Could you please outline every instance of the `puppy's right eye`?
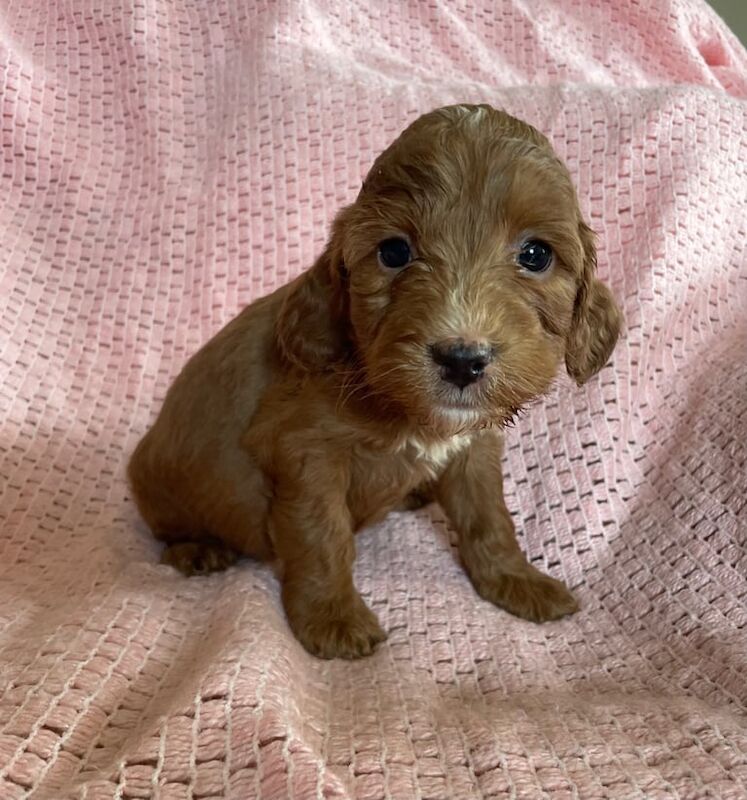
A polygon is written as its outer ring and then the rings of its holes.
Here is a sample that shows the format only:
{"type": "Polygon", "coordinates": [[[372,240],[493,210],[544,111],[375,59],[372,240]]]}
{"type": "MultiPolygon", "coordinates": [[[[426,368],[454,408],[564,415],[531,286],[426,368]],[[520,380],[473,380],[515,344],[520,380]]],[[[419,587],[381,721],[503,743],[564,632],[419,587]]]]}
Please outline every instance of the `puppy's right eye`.
{"type": "Polygon", "coordinates": [[[410,245],[404,238],[394,237],[381,241],[378,247],[378,259],[380,264],[384,267],[390,269],[400,269],[406,266],[412,259],[412,255],[410,245]]]}

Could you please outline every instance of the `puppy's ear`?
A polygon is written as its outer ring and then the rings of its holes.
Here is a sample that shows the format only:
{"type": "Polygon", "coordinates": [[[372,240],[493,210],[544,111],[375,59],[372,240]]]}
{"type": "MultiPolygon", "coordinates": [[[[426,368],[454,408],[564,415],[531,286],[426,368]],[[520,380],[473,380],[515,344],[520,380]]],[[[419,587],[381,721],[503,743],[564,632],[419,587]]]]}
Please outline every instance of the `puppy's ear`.
{"type": "Polygon", "coordinates": [[[579,225],[579,235],[584,249],[584,264],[575,302],[571,326],[567,337],[565,361],[568,373],[579,386],[583,384],[606,364],[616,344],[622,324],[622,316],[608,288],[595,277],[596,265],[596,251],[593,231],[582,221],[579,225]]]}
{"type": "Polygon", "coordinates": [[[276,337],[282,353],[290,362],[309,371],[319,371],[327,369],[344,355],[346,340],[347,300],[346,281],[347,274],[341,256],[338,233],[335,229],[327,246],[312,268],[298,277],[291,285],[281,306],[276,324],[276,337]]]}

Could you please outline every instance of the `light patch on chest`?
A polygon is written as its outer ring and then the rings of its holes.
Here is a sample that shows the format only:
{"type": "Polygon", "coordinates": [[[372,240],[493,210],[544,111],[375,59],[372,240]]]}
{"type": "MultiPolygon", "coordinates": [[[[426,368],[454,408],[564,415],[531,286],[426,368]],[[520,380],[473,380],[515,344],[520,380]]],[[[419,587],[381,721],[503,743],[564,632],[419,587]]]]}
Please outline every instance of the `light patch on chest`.
{"type": "Polygon", "coordinates": [[[445,441],[426,443],[416,438],[409,439],[406,444],[406,451],[413,456],[416,463],[434,471],[442,469],[455,455],[469,444],[471,438],[470,434],[454,435],[445,441]]]}

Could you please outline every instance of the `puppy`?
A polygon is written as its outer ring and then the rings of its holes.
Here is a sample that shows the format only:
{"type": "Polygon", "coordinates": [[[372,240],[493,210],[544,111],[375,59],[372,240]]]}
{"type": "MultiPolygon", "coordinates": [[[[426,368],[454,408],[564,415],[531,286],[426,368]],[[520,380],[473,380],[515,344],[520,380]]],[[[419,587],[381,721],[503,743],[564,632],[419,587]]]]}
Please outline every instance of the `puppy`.
{"type": "Polygon", "coordinates": [[[478,595],[516,615],[539,623],[574,612],[578,605],[565,585],[531,566],[519,547],[501,489],[501,430],[522,408],[548,390],[562,361],[579,386],[604,366],[616,343],[622,318],[608,289],[595,278],[595,238],[581,216],[571,179],[544,136],[529,125],[486,105],[455,105],[419,117],[374,163],[355,202],[337,215],[327,246],[312,268],[292,282],[249,306],[190,360],[169,390],[157,421],[136,448],[128,471],[137,506],[157,538],[169,544],[163,558],[188,574],[225,567],[239,554],[281,562],[282,598],[291,630],[310,653],[326,658],[368,655],[386,635],[353,584],[354,532],[384,518],[390,510],[434,499],[441,504],[458,535],[460,557],[478,595]]]}

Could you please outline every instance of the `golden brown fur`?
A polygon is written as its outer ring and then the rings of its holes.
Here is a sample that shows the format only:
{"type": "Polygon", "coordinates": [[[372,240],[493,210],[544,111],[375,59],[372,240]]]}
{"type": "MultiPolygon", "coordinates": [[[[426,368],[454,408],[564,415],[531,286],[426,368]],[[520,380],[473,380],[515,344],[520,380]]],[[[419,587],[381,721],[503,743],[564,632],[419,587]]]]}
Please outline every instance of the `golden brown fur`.
{"type": "Polygon", "coordinates": [[[277,558],[282,566],[282,597],[291,627],[308,651],[323,657],[356,657],[369,653],[386,635],[353,586],[354,532],[384,517],[390,510],[438,498],[456,529],[465,567],[479,595],[515,614],[539,622],[574,612],[577,603],[564,585],[532,568],[519,548],[501,490],[501,429],[522,407],[548,390],[561,362],[580,385],[605,364],[616,342],[621,318],[608,290],[596,280],[593,235],[582,219],[570,178],[544,137],[528,125],[488,106],[452,106],[429,113],[412,124],[375,162],[356,201],[337,216],[328,245],[313,267],[289,285],[252,304],[191,359],[168,392],[158,419],[134,452],[128,473],[139,509],[157,537],[170,544],[164,559],[190,574],[230,564],[233,551],[257,558],[277,558]],[[449,348],[479,344],[493,359],[474,383],[459,389],[434,361],[434,342],[449,348]],[[528,238],[546,241],[556,255],[548,274],[530,274],[517,266],[517,251],[528,238]],[[379,264],[379,243],[393,236],[410,240],[414,258],[405,269],[393,270],[379,264]]]}

